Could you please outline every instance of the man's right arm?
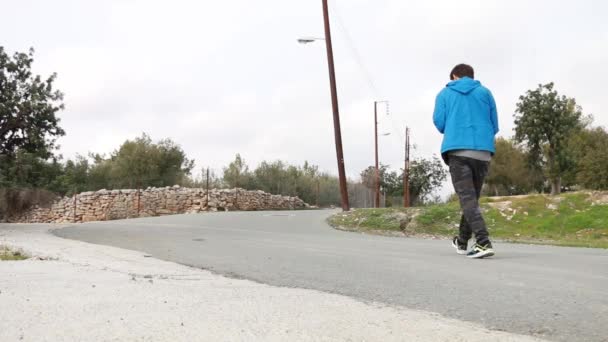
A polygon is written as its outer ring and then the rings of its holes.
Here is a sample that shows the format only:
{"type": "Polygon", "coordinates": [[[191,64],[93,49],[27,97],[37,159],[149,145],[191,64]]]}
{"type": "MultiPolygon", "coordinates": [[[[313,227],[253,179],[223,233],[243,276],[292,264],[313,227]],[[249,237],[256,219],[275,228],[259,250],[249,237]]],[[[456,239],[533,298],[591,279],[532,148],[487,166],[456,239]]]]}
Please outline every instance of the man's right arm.
{"type": "Polygon", "coordinates": [[[433,117],[433,121],[435,126],[442,135],[444,132],[446,120],[446,112],[445,103],[442,96],[442,91],[436,96],[435,107],[433,117]]]}

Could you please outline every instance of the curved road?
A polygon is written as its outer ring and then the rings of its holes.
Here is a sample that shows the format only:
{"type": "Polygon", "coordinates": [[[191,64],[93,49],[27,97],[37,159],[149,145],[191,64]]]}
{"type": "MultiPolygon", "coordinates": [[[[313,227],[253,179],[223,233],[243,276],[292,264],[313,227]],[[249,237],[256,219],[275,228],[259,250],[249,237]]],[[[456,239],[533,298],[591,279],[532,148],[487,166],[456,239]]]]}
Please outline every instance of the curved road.
{"type": "Polygon", "coordinates": [[[456,254],[448,241],[409,239],[366,235],[332,230],[324,221],[331,211],[299,211],[295,212],[240,212],[169,216],[84,224],[57,230],[55,234],[62,237],[141,251],[157,258],[206,269],[228,276],[248,279],[273,285],[306,288],[341,294],[365,300],[436,312],[448,317],[479,323],[488,328],[537,336],[556,341],[608,341],[608,254],[607,250],[519,245],[495,243],[497,257],[483,260],[471,260],[456,254]]]}

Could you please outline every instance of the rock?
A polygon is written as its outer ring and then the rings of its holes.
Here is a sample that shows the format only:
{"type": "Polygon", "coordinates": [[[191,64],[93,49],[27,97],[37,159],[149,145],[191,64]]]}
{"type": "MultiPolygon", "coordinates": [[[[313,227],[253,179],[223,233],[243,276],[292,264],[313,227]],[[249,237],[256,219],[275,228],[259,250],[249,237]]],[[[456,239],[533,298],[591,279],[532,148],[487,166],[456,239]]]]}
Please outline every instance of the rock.
{"type": "Polygon", "coordinates": [[[87,222],[98,221],[98,218],[95,216],[82,216],[82,222],[87,222]]]}

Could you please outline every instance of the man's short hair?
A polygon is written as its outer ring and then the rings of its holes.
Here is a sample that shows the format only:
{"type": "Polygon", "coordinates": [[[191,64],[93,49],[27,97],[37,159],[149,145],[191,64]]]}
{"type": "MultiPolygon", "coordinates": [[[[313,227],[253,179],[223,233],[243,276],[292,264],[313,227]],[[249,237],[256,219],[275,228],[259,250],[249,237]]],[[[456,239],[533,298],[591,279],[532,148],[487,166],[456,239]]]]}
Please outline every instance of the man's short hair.
{"type": "Polygon", "coordinates": [[[474,70],[470,65],[464,64],[457,64],[452,70],[450,74],[450,80],[454,80],[454,76],[458,77],[459,78],[465,77],[469,77],[474,80],[474,70]]]}

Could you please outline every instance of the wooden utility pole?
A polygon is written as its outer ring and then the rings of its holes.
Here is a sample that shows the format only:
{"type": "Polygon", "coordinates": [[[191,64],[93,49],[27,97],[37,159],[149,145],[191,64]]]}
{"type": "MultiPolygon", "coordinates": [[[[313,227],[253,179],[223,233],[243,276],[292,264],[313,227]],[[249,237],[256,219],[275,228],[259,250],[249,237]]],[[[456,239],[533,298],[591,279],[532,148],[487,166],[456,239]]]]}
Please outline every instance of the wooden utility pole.
{"type": "Polygon", "coordinates": [[[377,106],[378,102],[374,100],[374,129],[375,151],[375,179],[374,183],[375,191],[375,201],[374,205],[376,209],[380,207],[380,179],[378,151],[378,129],[377,110],[377,106]]]}
{"type": "Polygon", "coordinates": [[[350,210],[344,160],[342,144],[340,123],[338,101],[334,62],[328,6],[328,0],[322,0],[324,21],[325,38],[327,53],[329,73],[332,108],[334,125],[334,132],[337,158],[342,207],[343,211],[348,211],[350,210]]]}
{"type": "MultiPolygon", "coordinates": [[[[374,101],[374,130],[375,152],[375,168],[374,185],[375,191],[374,206],[379,209],[380,205],[380,190],[381,186],[380,185],[381,181],[380,176],[379,162],[378,147],[378,127],[377,108],[379,103],[384,103],[386,106],[387,116],[388,114],[388,109],[389,103],[386,99],[382,101],[374,101]]],[[[388,134],[383,135],[389,135],[388,134]]]]}
{"type": "Polygon", "coordinates": [[[403,199],[404,207],[410,207],[410,195],[409,178],[410,156],[410,130],[406,125],[405,136],[405,162],[403,180],[404,191],[403,195],[403,199]]]}

